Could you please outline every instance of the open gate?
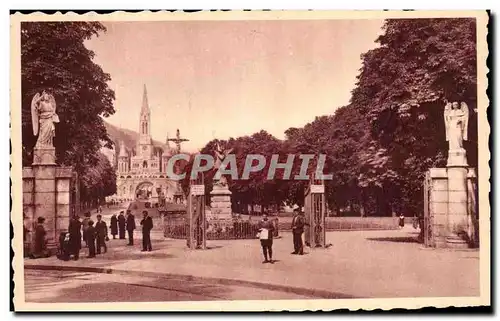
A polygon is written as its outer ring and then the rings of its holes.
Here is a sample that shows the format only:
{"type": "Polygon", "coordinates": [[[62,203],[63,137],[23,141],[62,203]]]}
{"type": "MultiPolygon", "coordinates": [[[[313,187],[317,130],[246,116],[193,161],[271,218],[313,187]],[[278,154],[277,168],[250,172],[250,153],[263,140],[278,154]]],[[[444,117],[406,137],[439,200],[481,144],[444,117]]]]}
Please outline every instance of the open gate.
{"type": "Polygon", "coordinates": [[[308,188],[306,190],[305,195],[304,210],[307,224],[305,231],[305,245],[312,247],[326,247],[326,239],[325,216],[326,208],[325,195],[325,186],[323,180],[316,179],[314,173],[310,179],[308,188]]]}
{"type": "Polygon", "coordinates": [[[190,180],[190,188],[187,203],[188,226],[187,241],[188,247],[191,249],[206,249],[207,222],[205,212],[205,193],[204,178],[202,174],[200,173],[197,179],[190,180]]]}

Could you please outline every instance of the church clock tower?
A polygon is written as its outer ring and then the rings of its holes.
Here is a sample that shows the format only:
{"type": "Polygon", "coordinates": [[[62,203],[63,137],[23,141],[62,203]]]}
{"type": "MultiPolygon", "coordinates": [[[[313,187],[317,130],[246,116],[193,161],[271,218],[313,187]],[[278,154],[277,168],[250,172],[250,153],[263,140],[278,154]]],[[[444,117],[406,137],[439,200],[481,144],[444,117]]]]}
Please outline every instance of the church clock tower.
{"type": "Polygon", "coordinates": [[[138,149],[137,154],[145,158],[149,158],[152,156],[153,150],[151,134],[151,130],[150,111],[148,103],[147,92],[146,85],[144,85],[143,93],[143,97],[140,116],[140,120],[138,149]]]}

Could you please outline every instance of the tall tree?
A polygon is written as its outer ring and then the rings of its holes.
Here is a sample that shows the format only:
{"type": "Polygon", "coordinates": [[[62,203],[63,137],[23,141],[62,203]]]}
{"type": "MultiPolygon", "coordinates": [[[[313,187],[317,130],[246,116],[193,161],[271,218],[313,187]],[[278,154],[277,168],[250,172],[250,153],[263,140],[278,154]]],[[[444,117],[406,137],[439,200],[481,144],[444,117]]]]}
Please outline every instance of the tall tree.
{"type": "Polygon", "coordinates": [[[96,165],[91,166],[87,165],[83,174],[81,177],[81,187],[80,192],[81,201],[87,206],[93,206],[104,200],[106,196],[112,195],[116,193],[116,173],[114,168],[105,155],[98,152],[96,165]]]}
{"type": "Polygon", "coordinates": [[[32,161],[32,150],[37,140],[32,131],[30,106],[32,97],[38,92],[45,90],[53,94],[56,100],[60,123],[56,124],[56,135],[54,143],[56,150],[58,163],[73,166],[81,176],[88,167],[98,164],[98,153],[102,142],[109,147],[112,143],[107,133],[101,116],[107,117],[115,112],[113,105],[114,93],[108,86],[110,75],[104,72],[101,67],[93,62],[94,52],[85,47],[84,42],[94,36],[106,30],[100,22],[23,22],[21,26],[22,123],[23,165],[30,165],[32,161]]]}
{"type": "Polygon", "coordinates": [[[369,182],[385,188],[391,180],[398,186],[403,207],[413,215],[422,212],[422,178],[429,167],[444,167],[447,148],[443,118],[443,109],[446,101],[465,101],[471,110],[471,118],[469,124],[469,140],[465,144],[470,166],[477,166],[477,114],[473,112],[476,107],[476,44],[475,19],[395,19],[387,20],[384,26],[384,33],[378,39],[379,47],[368,52],[363,57],[363,66],[351,99],[352,105],[366,115],[371,126],[372,148],[367,150],[364,160],[364,170],[372,176],[364,175],[365,182],[369,182]]]}

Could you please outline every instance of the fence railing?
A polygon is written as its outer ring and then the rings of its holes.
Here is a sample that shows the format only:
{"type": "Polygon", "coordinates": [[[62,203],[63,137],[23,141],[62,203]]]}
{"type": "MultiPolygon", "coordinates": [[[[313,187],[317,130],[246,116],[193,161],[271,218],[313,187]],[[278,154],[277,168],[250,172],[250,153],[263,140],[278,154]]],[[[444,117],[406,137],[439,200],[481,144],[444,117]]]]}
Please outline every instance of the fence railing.
{"type": "MultiPolygon", "coordinates": [[[[207,228],[207,239],[211,240],[220,239],[248,239],[255,238],[258,231],[258,219],[253,218],[250,220],[229,222],[225,221],[209,220],[207,228]]],[[[390,230],[398,228],[398,218],[389,217],[345,218],[336,218],[328,217],[325,221],[325,227],[327,231],[345,231],[368,230],[390,230]]],[[[162,220],[165,237],[173,238],[186,238],[189,228],[187,221],[181,213],[177,215],[165,215],[162,220]]],[[[291,231],[291,218],[285,217],[286,218],[269,217],[275,224],[275,228],[274,237],[278,237],[280,232],[287,231],[291,231]]],[[[412,220],[409,218],[405,220],[405,224],[412,224],[412,220]]]]}
{"type": "MultiPolygon", "coordinates": [[[[208,240],[251,239],[255,238],[259,230],[258,222],[244,221],[227,221],[209,220],[207,223],[207,229],[206,236],[208,240]]],[[[173,217],[165,216],[163,220],[164,226],[164,236],[167,237],[180,239],[187,238],[189,231],[189,225],[185,219],[181,217],[173,217]]],[[[279,225],[276,218],[275,226],[274,237],[279,237],[279,225]]]]}

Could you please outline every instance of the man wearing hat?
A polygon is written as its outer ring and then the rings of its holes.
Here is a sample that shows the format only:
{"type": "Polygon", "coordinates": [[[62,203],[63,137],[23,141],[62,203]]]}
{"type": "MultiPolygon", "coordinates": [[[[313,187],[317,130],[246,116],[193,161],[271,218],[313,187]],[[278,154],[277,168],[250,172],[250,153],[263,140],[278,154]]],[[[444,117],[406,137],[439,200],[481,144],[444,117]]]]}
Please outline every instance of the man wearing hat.
{"type": "Polygon", "coordinates": [[[152,247],[151,242],[150,233],[153,228],[153,223],[152,218],[148,215],[148,211],[144,210],[143,213],[144,218],[142,219],[140,223],[142,227],[143,241],[143,247],[142,251],[152,251],[152,247]]]}
{"type": "Polygon", "coordinates": [[[86,233],[86,241],[88,245],[88,249],[89,253],[88,254],[88,258],[95,258],[96,254],[96,245],[95,241],[96,235],[96,230],[94,226],[93,227],[94,223],[91,219],[88,222],[88,227],[86,233]]]}
{"type": "Polygon", "coordinates": [[[301,212],[298,206],[294,209],[294,215],[292,220],[292,224],[293,242],[294,250],[291,254],[296,254],[303,255],[303,245],[302,234],[304,233],[305,219],[303,215],[301,215],[301,212]]]}
{"type": "Polygon", "coordinates": [[[108,231],[106,223],[102,220],[102,215],[98,213],[97,218],[97,222],[95,227],[96,231],[97,254],[101,254],[101,248],[104,247],[104,253],[108,252],[107,251],[107,247],[106,242],[108,238],[108,231]]]}

